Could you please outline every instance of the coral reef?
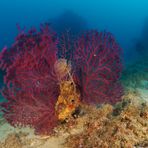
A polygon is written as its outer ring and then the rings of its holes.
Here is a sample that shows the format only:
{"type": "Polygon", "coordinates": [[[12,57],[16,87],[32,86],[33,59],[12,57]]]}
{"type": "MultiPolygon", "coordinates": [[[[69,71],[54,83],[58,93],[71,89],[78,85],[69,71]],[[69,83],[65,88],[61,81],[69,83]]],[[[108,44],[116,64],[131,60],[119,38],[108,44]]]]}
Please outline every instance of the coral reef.
{"type": "MultiPolygon", "coordinates": [[[[58,117],[64,119],[74,113],[79,105],[79,100],[86,103],[115,103],[120,100],[123,93],[122,85],[117,81],[120,77],[122,68],[121,53],[121,49],[111,34],[106,32],[100,33],[96,31],[90,31],[83,35],[70,45],[74,50],[70,51],[71,48],[67,48],[59,42],[55,33],[50,30],[47,24],[40,27],[40,31],[32,29],[26,33],[22,32],[17,36],[14,44],[9,48],[4,48],[0,54],[0,67],[6,74],[4,77],[4,81],[5,85],[3,89],[2,93],[6,101],[0,104],[6,120],[13,126],[30,126],[34,128],[36,133],[45,135],[50,134],[58,123],[58,117]],[[57,111],[61,103],[66,102],[66,108],[61,112],[57,111]],[[65,87],[70,81],[73,87],[65,87]],[[59,60],[59,53],[61,53],[61,57],[59,60]],[[68,112],[66,111],[68,106],[68,112]]],[[[64,41],[63,44],[67,44],[64,41]]]]}
{"type": "Polygon", "coordinates": [[[125,147],[132,148],[135,146],[141,146],[145,147],[148,146],[148,104],[138,102],[138,100],[133,98],[137,97],[136,96],[131,94],[132,93],[127,93],[124,98],[122,102],[119,103],[114,107],[110,105],[104,105],[100,108],[98,109],[94,109],[96,108],[91,109],[85,124],[85,129],[82,133],[75,135],[73,135],[67,138],[66,146],[71,148],[82,147],[88,148],[93,147],[115,148],[121,147],[125,147]]]}

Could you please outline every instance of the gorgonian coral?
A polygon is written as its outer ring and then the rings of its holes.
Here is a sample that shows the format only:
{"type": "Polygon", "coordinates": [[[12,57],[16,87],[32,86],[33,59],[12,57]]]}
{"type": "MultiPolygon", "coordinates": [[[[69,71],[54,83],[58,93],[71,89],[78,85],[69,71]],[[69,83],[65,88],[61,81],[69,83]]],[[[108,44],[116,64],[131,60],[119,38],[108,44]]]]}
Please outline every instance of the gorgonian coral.
{"type": "Polygon", "coordinates": [[[92,31],[82,35],[77,41],[63,40],[58,42],[55,34],[50,31],[49,27],[45,25],[38,31],[32,29],[27,33],[23,32],[18,35],[14,44],[9,48],[4,48],[0,55],[0,68],[6,72],[4,79],[5,86],[2,92],[7,101],[1,104],[4,115],[8,122],[14,126],[21,125],[29,125],[35,128],[36,133],[43,134],[49,134],[56,125],[58,120],[55,108],[57,100],[60,95],[60,84],[67,80],[67,76],[71,70],[70,79],[76,86],[83,102],[92,103],[105,103],[107,102],[114,103],[121,99],[122,92],[122,88],[118,80],[121,74],[122,67],[121,60],[121,49],[118,45],[113,37],[110,33],[99,33],[96,31],[92,31]],[[64,72],[66,68],[68,71],[64,72]]]}
{"type": "Polygon", "coordinates": [[[116,41],[111,33],[105,32],[90,31],[85,34],[82,35],[75,44],[75,49],[74,58],[77,71],[76,76],[76,78],[81,88],[81,93],[83,101],[89,103],[103,103],[107,102],[110,103],[114,103],[120,100],[121,99],[122,91],[122,87],[118,80],[121,75],[122,67],[121,56],[121,52],[122,50],[116,41]]]}
{"type": "Polygon", "coordinates": [[[29,125],[35,127],[36,131],[41,134],[45,134],[45,130],[49,132],[56,123],[56,118],[54,108],[59,92],[56,75],[54,74],[54,70],[53,66],[57,58],[56,59],[57,46],[56,48],[57,41],[54,36],[47,27],[42,28],[40,32],[34,31],[32,30],[27,33],[22,33],[17,36],[15,43],[10,49],[4,49],[1,53],[1,66],[6,72],[4,79],[6,85],[2,91],[3,95],[7,100],[7,102],[2,103],[3,110],[5,118],[14,126],[19,125],[29,125]]]}

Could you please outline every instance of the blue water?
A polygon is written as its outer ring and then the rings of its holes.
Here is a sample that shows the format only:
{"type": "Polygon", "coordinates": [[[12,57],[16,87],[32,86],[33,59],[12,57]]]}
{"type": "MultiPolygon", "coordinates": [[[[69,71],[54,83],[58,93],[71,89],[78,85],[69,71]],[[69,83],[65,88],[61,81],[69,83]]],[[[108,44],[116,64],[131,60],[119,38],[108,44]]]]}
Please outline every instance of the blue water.
{"type": "MultiPolygon", "coordinates": [[[[124,50],[125,61],[129,60],[133,60],[136,58],[138,58],[133,48],[136,42],[141,36],[141,32],[142,32],[145,20],[148,16],[148,1],[146,0],[87,0],[53,0],[55,1],[49,0],[12,0],[14,1],[6,0],[0,0],[0,40],[1,40],[0,44],[0,48],[6,45],[11,45],[17,33],[16,23],[19,23],[21,27],[29,28],[32,26],[39,27],[39,24],[45,22],[49,22],[58,28],[62,22],[58,21],[62,15],[64,13],[68,10],[75,14],[75,15],[80,17],[84,20],[87,25],[87,28],[102,30],[106,30],[112,32],[124,50]]],[[[67,17],[65,21],[69,22],[74,21],[72,18],[74,17],[67,17]]],[[[76,24],[81,20],[76,18],[75,19],[76,24]]],[[[73,29],[70,24],[68,27],[73,29]]]]}

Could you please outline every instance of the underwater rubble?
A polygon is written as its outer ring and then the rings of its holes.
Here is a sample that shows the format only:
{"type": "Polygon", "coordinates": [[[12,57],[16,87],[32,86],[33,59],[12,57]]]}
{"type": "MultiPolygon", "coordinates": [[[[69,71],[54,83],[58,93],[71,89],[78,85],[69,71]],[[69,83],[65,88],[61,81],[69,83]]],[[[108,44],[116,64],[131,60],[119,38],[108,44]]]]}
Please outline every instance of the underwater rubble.
{"type": "Polygon", "coordinates": [[[141,146],[142,147],[148,147],[148,104],[143,102],[139,102],[136,95],[133,93],[127,93],[124,97],[123,101],[115,105],[115,107],[112,106],[108,104],[102,106],[101,108],[97,109],[94,108],[90,109],[90,113],[88,115],[88,119],[86,120],[85,129],[83,132],[77,135],[73,135],[68,137],[66,145],[71,148],[119,148],[123,147],[130,148],[141,146]]]}

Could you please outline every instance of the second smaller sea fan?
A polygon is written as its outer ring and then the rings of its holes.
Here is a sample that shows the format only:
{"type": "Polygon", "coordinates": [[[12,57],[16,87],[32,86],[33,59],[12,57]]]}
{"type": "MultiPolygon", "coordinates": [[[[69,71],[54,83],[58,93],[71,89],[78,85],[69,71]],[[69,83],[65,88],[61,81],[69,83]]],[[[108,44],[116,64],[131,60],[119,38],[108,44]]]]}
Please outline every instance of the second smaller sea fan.
{"type": "Polygon", "coordinates": [[[76,83],[80,86],[81,92],[81,96],[83,101],[89,103],[115,103],[120,100],[123,92],[122,90],[123,90],[121,85],[118,81],[121,75],[122,68],[121,53],[122,49],[120,47],[117,43],[112,34],[105,32],[90,31],[83,35],[79,38],[75,45],[75,50],[74,57],[76,68],[76,83]]]}

